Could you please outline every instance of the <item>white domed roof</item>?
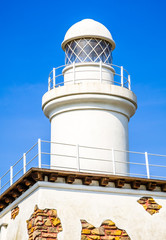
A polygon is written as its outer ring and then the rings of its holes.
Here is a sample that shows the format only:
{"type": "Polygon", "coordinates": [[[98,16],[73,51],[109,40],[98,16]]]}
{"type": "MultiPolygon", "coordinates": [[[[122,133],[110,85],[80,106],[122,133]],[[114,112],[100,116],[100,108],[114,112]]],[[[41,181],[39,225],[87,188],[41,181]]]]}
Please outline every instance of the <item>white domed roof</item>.
{"type": "Polygon", "coordinates": [[[76,39],[88,37],[91,37],[103,39],[109,42],[112,46],[112,50],[114,50],[115,46],[115,43],[110,32],[109,31],[104,25],[98,22],[91,19],[85,19],[79,22],[78,22],[70,27],[66,34],[62,43],[62,49],[65,50],[65,45],[70,41],[76,39]]]}

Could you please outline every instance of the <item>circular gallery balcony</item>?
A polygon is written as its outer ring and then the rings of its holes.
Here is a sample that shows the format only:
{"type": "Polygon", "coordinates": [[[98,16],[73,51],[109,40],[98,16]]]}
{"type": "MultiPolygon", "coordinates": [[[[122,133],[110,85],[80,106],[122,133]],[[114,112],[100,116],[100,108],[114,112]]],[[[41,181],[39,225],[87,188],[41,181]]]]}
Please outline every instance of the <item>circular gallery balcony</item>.
{"type": "Polygon", "coordinates": [[[76,63],[74,62],[71,64],[67,65],[63,65],[53,69],[50,73],[48,79],[48,90],[69,84],[81,84],[87,82],[97,82],[116,85],[131,90],[131,83],[130,74],[122,67],[124,66],[120,66],[113,64],[106,64],[101,61],[99,62],[76,63]]]}

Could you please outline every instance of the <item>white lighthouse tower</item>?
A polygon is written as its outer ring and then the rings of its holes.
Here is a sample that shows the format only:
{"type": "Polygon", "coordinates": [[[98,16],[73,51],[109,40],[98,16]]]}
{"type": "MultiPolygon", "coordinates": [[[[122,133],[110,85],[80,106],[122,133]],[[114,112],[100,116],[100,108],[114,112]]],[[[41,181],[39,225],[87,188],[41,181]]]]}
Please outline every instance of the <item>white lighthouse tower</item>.
{"type": "Polygon", "coordinates": [[[157,175],[157,168],[164,169],[163,159],[164,155],[135,152],[129,152],[139,157],[137,163],[131,158],[130,165],[141,166],[141,174],[135,166],[135,173],[128,169],[129,162],[128,153],[128,123],[131,116],[135,113],[137,106],[135,94],[131,91],[130,74],[125,75],[125,69],[112,64],[112,52],[115,48],[115,44],[109,31],[101,23],[87,19],[73,25],[66,34],[62,46],[66,56],[66,62],[64,66],[53,69],[49,76],[48,92],[44,95],[42,105],[45,115],[51,120],[51,152],[44,151],[43,144],[50,142],[38,139],[38,143],[34,144],[0,179],[0,189],[2,193],[0,197],[0,240],[67,240],[86,240],[90,239],[97,240],[146,240],[166,239],[165,223],[166,219],[166,184],[165,175],[157,175]],[[45,165],[45,157],[51,155],[51,164],[45,165]],[[152,156],[157,158],[157,164],[151,163],[152,156]],[[140,157],[141,156],[145,157],[145,164],[140,157]],[[162,156],[162,164],[158,163],[162,156]],[[36,168],[36,159],[38,163],[36,168]]]}
{"type": "Polygon", "coordinates": [[[129,74],[125,79],[123,67],[119,67],[119,75],[115,70],[116,65],[112,65],[112,52],[115,48],[115,43],[108,29],[102,24],[91,19],[85,19],[75,24],[68,30],[62,43],[62,47],[65,52],[65,65],[62,71],[63,80],[59,82],[54,68],[53,71],[53,77],[49,79],[49,91],[43,96],[42,105],[44,113],[49,119],[51,123],[51,167],[57,169],[73,170],[79,168],[79,171],[90,172],[110,172],[124,175],[128,173],[128,122],[135,112],[137,107],[136,95],[131,91],[130,78],[129,74]],[[79,164],[76,157],[79,153],[79,164]],[[118,76],[119,80],[114,79],[118,76]],[[67,156],[63,154],[68,152],[67,156]],[[116,164],[114,160],[116,157],[116,164]]]}

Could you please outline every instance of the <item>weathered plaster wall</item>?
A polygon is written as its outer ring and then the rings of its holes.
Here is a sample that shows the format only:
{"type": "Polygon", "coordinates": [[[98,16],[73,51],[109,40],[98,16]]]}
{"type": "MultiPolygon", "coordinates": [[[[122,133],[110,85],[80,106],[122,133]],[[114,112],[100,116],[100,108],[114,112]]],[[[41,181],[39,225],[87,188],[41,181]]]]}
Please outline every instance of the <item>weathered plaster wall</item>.
{"type": "Polygon", "coordinates": [[[76,184],[55,183],[43,182],[38,182],[7,208],[1,214],[0,224],[7,223],[8,225],[6,232],[6,236],[1,234],[1,240],[28,240],[28,233],[26,220],[30,219],[36,203],[40,209],[50,208],[48,209],[56,209],[62,225],[63,231],[58,233],[58,240],[63,240],[67,239],[72,240],[81,240],[81,232],[82,228],[80,219],[83,219],[97,228],[101,225],[103,221],[109,219],[113,221],[119,229],[125,230],[132,240],[149,240],[166,239],[165,225],[166,219],[166,193],[158,192],[152,192],[144,190],[119,189],[108,186],[106,187],[92,186],[88,186],[76,184]],[[137,202],[143,196],[153,197],[156,202],[157,203],[162,206],[158,213],[151,215],[137,202]],[[18,205],[19,209],[19,213],[15,219],[11,219],[11,210],[18,205]]]}

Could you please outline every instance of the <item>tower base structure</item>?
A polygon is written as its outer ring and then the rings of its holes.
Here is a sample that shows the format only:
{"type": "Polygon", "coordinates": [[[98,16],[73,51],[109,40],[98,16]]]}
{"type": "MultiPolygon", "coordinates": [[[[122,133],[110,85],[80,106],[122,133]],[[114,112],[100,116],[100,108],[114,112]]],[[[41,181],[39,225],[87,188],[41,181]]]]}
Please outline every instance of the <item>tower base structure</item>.
{"type": "Polygon", "coordinates": [[[45,114],[51,121],[51,166],[56,169],[73,170],[77,170],[79,164],[79,170],[87,172],[98,172],[102,173],[113,172],[116,170],[116,173],[124,175],[128,173],[128,164],[129,160],[128,155],[128,123],[131,116],[135,113],[137,106],[135,93],[125,88],[110,84],[106,84],[98,82],[94,83],[88,82],[83,84],[68,84],[58,88],[55,88],[49,91],[43,96],[42,107],[45,114]],[[80,161],[78,164],[76,155],[79,154],[80,161]],[[79,145],[79,153],[77,151],[76,145],[79,145]],[[113,157],[115,161],[115,165],[113,167],[113,157]]]}
{"type": "Polygon", "coordinates": [[[109,239],[130,240],[149,240],[166,239],[165,225],[166,197],[165,189],[166,181],[156,180],[155,184],[151,179],[146,179],[126,177],[109,175],[59,171],[44,169],[31,169],[9,189],[4,194],[0,196],[0,207],[2,207],[2,202],[7,202],[10,196],[17,193],[18,189],[22,189],[22,195],[20,191],[14,200],[2,208],[0,214],[0,240],[21,240],[25,239],[33,240],[44,239],[59,240],[70,239],[75,240],[88,239],[109,239]],[[34,183],[28,189],[26,185],[30,180],[34,183]]]}

